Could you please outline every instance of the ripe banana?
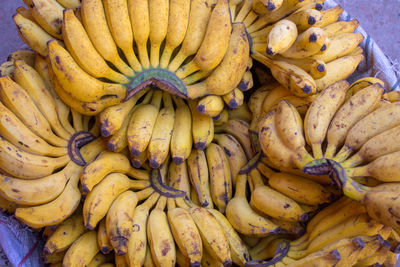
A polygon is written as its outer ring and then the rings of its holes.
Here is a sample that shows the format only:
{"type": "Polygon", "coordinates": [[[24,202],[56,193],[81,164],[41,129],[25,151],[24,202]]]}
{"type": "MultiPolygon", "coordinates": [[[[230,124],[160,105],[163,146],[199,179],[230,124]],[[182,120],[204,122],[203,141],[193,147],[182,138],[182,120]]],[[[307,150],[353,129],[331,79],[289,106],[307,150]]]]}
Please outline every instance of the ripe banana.
{"type": "Polygon", "coordinates": [[[89,231],[81,236],[80,238],[76,240],[68,250],[64,257],[63,262],[63,266],[84,266],[88,265],[98,252],[100,251],[97,242],[97,233],[94,231],[89,231]]]}
{"type": "Polygon", "coordinates": [[[29,0],[30,4],[29,9],[33,17],[38,24],[54,37],[58,39],[62,39],[61,33],[62,13],[64,8],[56,1],[34,0],[29,0]]]}
{"type": "Polygon", "coordinates": [[[221,96],[213,95],[208,95],[199,100],[199,101],[196,108],[199,113],[202,114],[206,115],[210,117],[215,117],[219,115],[222,111],[224,108],[224,101],[221,96]]]}
{"type": "Polygon", "coordinates": [[[330,38],[338,34],[345,33],[353,33],[355,29],[359,26],[359,23],[356,19],[349,21],[338,21],[331,24],[325,26],[323,29],[329,38],[330,38]]]}
{"type": "Polygon", "coordinates": [[[160,47],[167,34],[168,29],[169,13],[169,0],[157,0],[155,1],[150,1],[148,4],[149,15],[150,31],[149,35],[150,43],[150,62],[152,67],[155,68],[159,66],[160,52],[160,47]]]}
{"type": "Polygon", "coordinates": [[[192,119],[192,132],[193,140],[194,144],[197,149],[203,150],[207,147],[208,139],[213,137],[213,132],[211,128],[211,124],[213,124],[212,118],[206,115],[201,114],[197,111],[196,107],[196,103],[193,101],[189,101],[189,107],[191,111],[192,119]]]}
{"type": "Polygon", "coordinates": [[[97,237],[98,245],[102,254],[109,254],[113,249],[113,247],[107,234],[106,227],[106,218],[103,218],[99,223],[97,231],[97,237]]]}
{"type": "Polygon", "coordinates": [[[298,30],[295,23],[290,20],[283,19],[285,20],[281,20],[273,25],[269,33],[266,41],[267,43],[266,49],[264,52],[271,56],[277,54],[281,54],[288,50],[295,42],[298,35],[298,30]]]}
{"type": "Polygon", "coordinates": [[[191,152],[193,143],[192,130],[192,121],[191,112],[189,108],[183,100],[178,98],[174,98],[177,107],[176,112],[172,135],[171,138],[171,144],[170,149],[172,158],[176,164],[182,164],[189,156],[191,152]]]}
{"type": "Polygon", "coordinates": [[[236,88],[226,94],[222,97],[227,106],[231,109],[236,109],[244,104],[244,94],[240,89],[236,88]]]}

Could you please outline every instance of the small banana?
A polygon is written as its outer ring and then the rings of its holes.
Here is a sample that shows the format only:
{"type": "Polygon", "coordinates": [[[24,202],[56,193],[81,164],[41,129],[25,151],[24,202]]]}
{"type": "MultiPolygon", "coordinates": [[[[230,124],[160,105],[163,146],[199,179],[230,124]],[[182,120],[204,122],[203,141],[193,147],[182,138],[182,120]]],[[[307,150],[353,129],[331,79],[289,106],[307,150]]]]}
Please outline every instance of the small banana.
{"type": "Polygon", "coordinates": [[[244,94],[240,89],[236,88],[226,94],[222,97],[227,106],[231,109],[236,109],[244,104],[244,94]]]}
{"type": "Polygon", "coordinates": [[[193,140],[194,144],[197,149],[204,150],[207,146],[208,139],[212,136],[213,136],[213,133],[211,129],[211,124],[213,124],[212,119],[211,117],[199,113],[196,108],[196,103],[192,101],[189,102],[189,107],[191,111],[192,119],[192,132],[193,140]]]}
{"type": "Polygon", "coordinates": [[[200,114],[204,114],[210,117],[214,117],[219,115],[222,111],[224,108],[224,101],[222,97],[215,95],[208,95],[199,100],[199,101],[196,108],[197,110],[200,114]]]}
{"type": "Polygon", "coordinates": [[[320,11],[321,13],[322,18],[321,19],[318,23],[315,24],[316,27],[323,27],[338,21],[340,15],[343,11],[343,8],[338,5],[334,7],[329,9],[322,10],[320,11]]]}
{"type": "Polygon", "coordinates": [[[189,156],[191,152],[193,143],[192,130],[192,121],[191,112],[189,108],[182,99],[174,98],[177,106],[175,118],[171,140],[171,145],[170,149],[172,158],[176,164],[180,164],[184,162],[189,156]]]}
{"type": "Polygon", "coordinates": [[[291,21],[296,24],[298,30],[300,31],[304,31],[315,25],[317,23],[322,20],[322,16],[321,12],[315,9],[301,9],[297,11],[288,16],[286,19],[291,21]]]}
{"type": "Polygon", "coordinates": [[[64,257],[63,262],[63,266],[71,266],[88,265],[98,252],[100,251],[97,242],[97,233],[94,231],[89,231],[76,240],[68,250],[64,257]]]}
{"type": "Polygon", "coordinates": [[[109,254],[113,249],[113,247],[107,234],[106,227],[106,218],[103,218],[99,223],[97,231],[97,237],[98,245],[102,254],[109,254]]]}
{"type": "Polygon", "coordinates": [[[356,19],[349,21],[338,21],[331,24],[325,26],[323,29],[329,38],[330,38],[338,34],[345,33],[353,33],[355,29],[359,26],[359,23],[356,19]]]}
{"type": "Polygon", "coordinates": [[[296,24],[289,20],[284,19],[274,24],[268,35],[267,42],[267,46],[265,52],[269,55],[281,54],[288,50],[295,42],[298,35],[296,24]]]}

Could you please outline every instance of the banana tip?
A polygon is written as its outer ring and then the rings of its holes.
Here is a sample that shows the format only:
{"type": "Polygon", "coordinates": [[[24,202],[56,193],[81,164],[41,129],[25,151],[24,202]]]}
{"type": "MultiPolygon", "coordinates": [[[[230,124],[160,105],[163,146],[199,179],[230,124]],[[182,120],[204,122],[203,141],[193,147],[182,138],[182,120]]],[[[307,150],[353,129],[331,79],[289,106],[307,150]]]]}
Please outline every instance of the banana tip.
{"type": "Polygon", "coordinates": [[[173,157],[173,160],[176,165],[179,165],[183,163],[184,161],[184,159],[180,157],[173,157]]]}
{"type": "Polygon", "coordinates": [[[314,25],[316,23],[316,19],[312,16],[310,16],[308,20],[308,24],[310,25],[314,25]]]}

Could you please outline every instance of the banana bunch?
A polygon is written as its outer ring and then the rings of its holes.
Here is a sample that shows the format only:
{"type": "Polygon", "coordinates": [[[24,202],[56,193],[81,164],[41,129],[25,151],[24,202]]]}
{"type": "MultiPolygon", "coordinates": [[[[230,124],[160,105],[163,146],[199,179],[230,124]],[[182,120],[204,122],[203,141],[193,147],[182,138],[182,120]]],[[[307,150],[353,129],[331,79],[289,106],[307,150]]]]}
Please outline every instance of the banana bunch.
{"type": "Polygon", "coordinates": [[[112,106],[123,104],[136,94],[149,86],[157,87],[165,91],[184,98],[193,99],[209,95],[215,95],[222,99],[231,107],[241,106],[242,90],[249,89],[247,85],[251,82],[251,74],[247,72],[250,50],[250,45],[244,24],[231,22],[230,5],[228,0],[167,1],[117,0],[86,0],[82,1],[70,0],[59,1],[53,0],[28,0],[24,2],[28,8],[19,7],[13,18],[22,39],[35,51],[43,56],[47,56],[52,74],[51,78],[61,99],[81,114],[95,115],[112,106]]]}
{"type": "Polygon", "coordinates": [[[323,0],[317,1],[282,0],[267,1],[263,0],[244,0],[240,6],[231,9],[235,22],[243,22],[252,40],[252,57],[268,67],[276,80],[283,86],[297,96],[302,97],[313,95],[323,90],[328,86],[339,80],[345,79],[352,74],[359,63],[363,60],[362,49],[358,47],[364,37],[359,33],[353,33],[359,24],[356,20],[348,21],[338,21],[339,17],[343,10],[340,6],[322,11],[323,0]]]}
{"type": "Polygon", "coordinates": [[[99,135],[99,125],[94,117],[83,116],[64,104],[58,97],[51,84],[47,70],[48,66],[44,57],[27,50],[13,52],[8,58],[8,62],[2,64],[0,83],[0,144],[1,148],[0,165],[2,172],[0,180],[0,192],[3,208],[13,212],[17,218],[33,228],[39,228],[60,223],[71,215],[77,208],[81,198],[81,193],[78,185],[81,172],[84,164],[92,159],[105,148],[103,141],[95,137],[99,135]]]}
{"type": "Polygon", "coordinates": [[[295,240],[290,241],[284,236],[271,236],[264,238],[250,248],[249,251],[253,261],[247,263],[247,267],[256,264],[259,266],[370,266],[376,264],[389,264],[386,266],[393,266],[393,256],[395,247],[391,244],[394,238],[394,232],[392,228],[377,222],[367,215],[367,211],[362,204],[346,197],[343,197],[323,209],[308,222],[306,232],[303,236],[295,240]]]}

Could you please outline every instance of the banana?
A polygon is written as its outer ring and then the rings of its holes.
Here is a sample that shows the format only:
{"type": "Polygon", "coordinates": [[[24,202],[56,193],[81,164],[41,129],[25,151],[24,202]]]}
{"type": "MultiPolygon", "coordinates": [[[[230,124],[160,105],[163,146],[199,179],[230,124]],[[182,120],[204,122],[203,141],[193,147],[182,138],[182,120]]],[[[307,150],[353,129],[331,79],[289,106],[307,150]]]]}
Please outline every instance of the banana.
{"type": "Polygon", "coordinates": [[[0,78],[0,94],[3,104],[9,109],[29,128],[35,133],[50,143],[54,145],[63,147],[67,146],[67,141],[55,135],[52,131],[49,123],[37,107],[32,99],[26,91],[19,85],[13,81],[7,76],[0,78]],[[17,94],[19,95],[18,100],[13,96],[17,94]]]}
{"type": "Polygon", "coordinates": [[[250,111],[249,107],[247,103],[243,102],[243,104],[234,109],[231,109],[227,110],[228,114],[228,118],[229,118],[233,120],[242,120],[248,123],[250,123],[252,119],[252,115],[250,111]]]}
{"type": "MultiPolygon", "coordinates": [[[[169,186],[170,186],[176,189],[186,192],[186,197],[189,197],[191,193],[191,187],[189,175],[188,173],[186,161],[181,164],[177,165],[174,161],[169,164],[168,174],[169,186]]],[[[182,204],[181,198],[177,198],[176,201],[178,206],[181,207],[179,204],[182,204]]]]}
{"type": "Polygon", "coordinates": [[[246,262],[250,261],[250,255],[246,246],[238,234],[232,226],[224,215],[218,211],[214,209],[207,210],[212,214],[221,226],[228,240],[230,247],[232,262],[240,266],[244,266],[246,262]]]}
{"type": "Polygon", "coordinates": [[[265,14],[280,8],[282,6],[283,0],[255,0],[257,1],[253,1],[252,7],[253,11],[259,14],[265,14]]]}
{"type": "Polygon", "coordinates": [[[195,223],[198,229],[202,239],[205,250],[209,253],[211,257],[224,264],[224,266],[229,265],[232,263],[231,257],[230,248],[228,240],[221,225],[219,224],[217,220],[207,209],[200,207],[193,207],[188,210],[195,223]]]}
{"type": "Polygon", "coordinates": [[[145,263],[146,253],[147,235],[146,237],[147,222],[149,214],[149,210],[155,205],[160,196],[158,193],[154,193],[144,202],[135,208],[133,219],[133,225],[132,232],[129,239],[128,244],[128,252],[125,257],[127,262],[131,266],[141,266],[145,263]]]}
{"type": "Polygon", "coordinates": [[[189,175],[192,185],[194,185],[198,198],[200,202],[202,207],[208,207],[213,208],[213,201],[211,195],[209,183],[209,174],[207,165],[207,161],[205,153],[201,150],[194,149],[187,160],[188,170],[189,175]]]}
{"type": "Polygon", "coordinates": [[[284,172],[275,172],[265,165],[260,163],[257,167],[263,175],[268,178],[268,183],[272,188],[276,190],[297,202],[308,205],[318,205],[330,202],[334,195],[319,184],[313,181],[300,176],[284,172]]]}
{"type": "Polygon", "coordinates": [[[295,65],[290,64],[284,61],[275,61],[268,58],[257,52],[252,54],[252,57],[266,66],[270,68],[272,74],[276,80],[295,95],[301,97],[303,97],[317,93],[317,88],[316,83],[312,77],[306,72],[300,68],[295,65]]]}
{"type": "Polygon", "coordinates": [[[14,62],[18,60],[24,61],[25,63],[31,67],[34,67],[35,62],[36,54],[34,51],[30,50],[17,50],[8,55],[7,60],[7,61],[11,61],[14,62]]]}
{"type": "Polygon", "coordinates": [[[160,68],[166,68],[170,62],[171,56],[175,48],[179,46],[183,41],[185,37],[188,28],[190,11],[191,1],[187,0],[182,1],[170,1],[168,20],[168,26],[166,36],[166,41],[165,45],[160,61],[160,68]]]}
{"type": "Polygon", "coordinates": [[[236,87],[238,88],[242,91],[244,92],[249,90],[253,88],[254,84],[252,73],[250,71],[246,71],[243,75],[241,80],[238,86],[236,87]]]}
{"type": "Polygon", "coordinates": [[[227,110],[225,109],[223,109],[221,113],[218,115],[219,116],[213,117],[214,126],[219,126],[223,125],[228,122],[229,118],[229,114],[227,110]]]}
{"type": "Polygon", "coordinates": [[[17,147],[30,153],[39,155],[52,156],[60,156],[64,155],[68,153],[67,148],[63,147],[59,147],[51,146],[41,138],[35,134],[26,126],[8,109],[0,102],[0,123],[1,135],[7,140],[17,147]]]}
{"type": "Polygon", "coordinates": [[[245,153],[242,147],[238,141],[231,135],[227,134],[215,134],[214,139],[218,144],[224,151],[229,162],[231,176],[233,186],[236,182],[237,175],[243,166],[245,166],[247,162],[247,158],[245,153]]]}
{"type": "Polygon", "coordinates": [[[391,91],[389,92],[384,94],[383,97],[392,103],[400,100],[400,95],[399,91],[391,91]]]}
{"type": "Polygon", "coordinates": [[[47,240],[45,244],[43,249],[45,254],[51,254],[61,252],[65,250],[77,239],[86,231],[83,224],[83,216],[78,212],[59,224],[54,232],[47,240]]]}
{"type": "Polygon", "coordinates": [[[191,151],[193,142],[192,139],[192,124],[191,111],[182,99],[177,98],[173,97],[177,107],[175,114],[175,119],[171,138],[171,142],[170,149],[172,158],[176,164],[180,164],[184,162],[189,156],[191,151]]]}
{"type": "Polygon", "coordinates": [[[63,262],[63,266],[87,266],[99,251],[100,251],[97,242],[97,233],[94,231],[89,231],[81,236],[80,238],[76,240],[68,250],[64,257],[63,262]]]}
{"type": "Polygon", "coordinates": [[[175,266],[176,258],[176,254],[174,240],[168,221],[167,215],[165,214],[164,210],[167,199],[163,196],[161,196],[155,208],[151,212],[148,218],[147,225],[147,235],[151,252],[152,258],[154,262],[157,266],[175,266]]]}
{"type": "Polygon", "coordinates": [[[267,40],[267,46],[265,52],[269,55],[281,54],[288,50],[295,42],[298,35],[296,24],[289,20],[284,19],[274,24],[272,28],[268,34],[267,40]]]}
{"type": "Polygon", "coordinates": [[[114,264],[110,263],[113,259],[114,261],[114,256],[110,254],[108,255],[104,255],[104,254],[100,252],[95,255],[95,256],[92,260],[87,266],[90,267],[95,267],[100,266],[105,267],[103,266],[110,267],[114,267],[114,264]]]}
{"type": "Polygon", "coordinates": [[[179,68],[186,58],[196,53],[201,45],[207,30],[207,24],[210,18],[212,9],[212,0],[196,0],[191,2],[189,16],[189,20],[186,33],[180,49],[178,53],[169,64],[168,68],[171,72],[175,72],[179,68]]]}
{"type": "Polygon", "coordinates": [[[34,0],[30,0],[29,10],[37,23],[50,34],[58,39],[62,39],[61,32],[61,25],[63,17],[62,12],[64,8],[56,1],[34,0]]]}
{"type": "Polygon", "coordinates": [[[66,131],[61,124],[58,118],[56,110],[56,105],[44,82],[38,73],[30,66],[23,61],[18,60],[14,62],[15,69],[13,75],[15,81],[23,88],[24,88],[43,115],[48,121],[51,127],[55,132],[59,136],[64,139],[69,139],[72,135],[66,131]]]}
{"type": "Polygon", "coordinates": [[[321,28],[312,27],[307,30],[299,35],[296,40],[291,47],[281,54],[283,56],[289,58],[305,58],[316,54],[327,49],[328,45],[328,39],[325,33],[321,28]]]}
{"type": "Polygon", "coordinates": [[[366,266],[382,266],[382,265],[385,261],[388,255],[389,252],[390,254],[390,248],[391,246],[389,242],[385,241],[383,245],[372,255],[363,259],[360,259],[355,266],[357,267],[366,266]]]}
{"type": "Polygon", "coordinates": [[[82,24],[75,15],[73,10],[68,9],[63,12],[62,34],[66,47],[71,55],[81,68],[93,77],[100,78],[106,78],[114,82],[124,84],[130,81],[123,75],[113,70],[107,65],[105,61],[97,51],[90,40],[82,24]]]}
{"type": "MultiPolygon", "coordinates": [[[[249,56],[250,46],[245,27],[242,23],[234,23],[232,26],[232,33],[230,38],[228,38],[228,45],[225,53],[219,64],[207,78],[205,81],[187,86],[189,98],[193,99],[208,94],[224,95],[235,88],[240,86],[240,81],[246,71],[249,56]]],[[[199,52],[196,56],[200,56],[199,52]]],[[[226,0],[219,0],[224,1],[226,0]]]]}
{"type": "Polygon", "coordinates": [[[321,60],[328,63],[339,58],[347,55],[351,52],[362,42],[364,38],[361,33],[339,33],[330,38],[330,42],[329,47],[325,50],[323,54],[319,55],[314,55],[313,58],[321,60]]]}
{"type": "Polygon", "coordinates": [[[0,65],[0,74],[3,76],[8,76],[12,77],[14,70],[14,63],[11,61],[7,61],[0,65]]]}
{"type": "Polygon", "coordinates": [[[137,156],[146,149],[149,143],[159,111],[162,95],[162,91],[154,91],[153,98],[150,104],[141,105],[136,108],[132,115],[128,128],[127,136],[130,151],[133,156],[137,156]]]}
{"type": "Polygon", "coordinates": [[[17,204],[8,200],[4,198],[0,195],[0,210],[5,213],[8,214],[14,214],[17,207],[17,204]]]}
{"type": "Polygon", "coordinates": [[[245,192],[246,191],[247,175],[239,174],[236,179],[236,190],[235,195],[228,204],[226,208],[226,216],[233,228],[240,233],[245,235],[249,235],[259,237],[264,237],[273,233],[279,232],[279,227],[264,217],[252,210],[247,200],[245,192]]]}
{"type": "Polygon", "coordinates": [[[323,29],[329,38],[331,38],[338,34],[345,33],[353,33],[355,29],[359,26],[359,23],[356,19],[349,21],[338,21],[331,24],[325,26],[323,29]]]}
{"type": "Polygon", "coordinates": [[[362,54],[360,55],[350,55],[341,57],[326,64],[326,75],[320,79],[315,80],[316,86],[318,91],[322,91],[327,87],[337,81],[345,79],[353,73],[358,65],[365,58],[362,54]]]}
{"type": "Polygon", "coordinates": [[[74,60],[68,52],[55,41],[50,41],[48,44],[49,54],[49,58],[51,65],[53,71],[63,89],[77,99],[81,101],[87,102],[100,100],[100,98],[107,96],[107,98],[114,98],[121,99],[125,97],[126,93],[126,88],[122,85],[102,82],[87,74],[74,60]],[[70,79],[71,75],[75,79],[70,79]],[[81,89],[85,87],[85,91],[81,89]]]}
{"type": "Polygon", "coordinates": [[[62,251],[64,252],[57,253],[46,255],[44,255],[44,262],[50,264],[56,264],[60,263],[62,264],[63,259],[66,253],[66,251],[62,251]]]}
{"type": "Polygon", "coordinates": [[[274,218],[286,221],[294,222],[299,221],[306,221],[308,217],[307,213],[293,200],[279,192],[274,190],[268,186],[264,185],[262,178],[260,174],[257,169],[250,170],[250,176],[255,189],[254,190],[251,195],[251,199],[250,203],[253,208],[262,213],[270,216],[274,218]]]}
{"type": "Polygon", "coordinates": [[[112,36],[116,44],[122,51],[126,58],[129,63],[130,67],[136,72],[140,72],[142,68],[137,58],[133,49],[133,32],[130,20],[128,6],[127,1],[117,0],[105,0],[107,1],[102,1],[104,6],[105,15],[107,19],[108,26],[112,36]]]}
{"type": "Polygon", "coordinates": [[[296,267],[305,266],[336,266],[339,261],[341,260],[341,256],[337,250],[334,250],[330,251],[316,252],[293,263],[284,266],[296,267]]]}
{"type": "Polygon", "coordinates": [[[98,245],[102,254],[109,254],[113,249],[113,247],[108,236],[107,237],[106,224],[106,218],[103,218],[100,222],[98,226],[97,233],[97,237],[98,245]]]}
{"type": "Polygon", "coordinates": [[[129,179],[126,175],[119,173],[112,173],[107,176],[95,187],[93,189],[86,197],[83,207],[83,214],[85,226],[88,229],[94,229],[98,223],[107,213],[113,201],[121,194],[129,189],[133,189],[137,190],[144,189],[138,193],[138,199],[148,196],[149,192],[151,193],[153,189],[148,187],[150,186],[150,182],[141,180],[138,181],[129,179]]]}
{"type": "Polygon", "coordinates": [[[246,122],[241,120],[233,119],[234,120],[230,120],[225,124],[216,128],[216,132],[224,132],[231,135],[237,139],[237,140],[242,146],[246,154],[246,155],[249,159],[253,158],[254,155],[255,157],[255,152],[253,150],[249,133],[249,124],[246,122]]]}
{"type": "Polygon", "coordinates": [[[114,41],[113,37],[107,24],[106,16],[104,10],[103,5],[101,0],[86,0],[81,2],[81,9],[82,23],[93,45],[101,56],[106,60],[110,62],[122,73],[127,76],[133,76],[134,74],[133,70],[121,59],[118,53],[117,47],[114,41]]]}
{"type": "Polygon", "coordinates": [[[208,71],[214,69],[223,59],[229,45],[232,27],[229,9],[229,4],[227,0],[216,0],[217,3],[211,14],[203,40],[193,60],[180,68],[176,73],[179,78],[183,78],[193,73],[198,70],[208,71]]]}
{"type": "Polygon", "coordinates": [[[112,106],[107,108],[100,113],[101,129],[101,134],[104,138],[115,134],[122,126],[126,120],[131,111],[134,107],[140,98],[145,94],[146,94],[146,99],[143,99],[144,102],[147,102],[147,98],[151,97],[153,91],[149,91],[149,88],[146,89],[139,92],[133,96],[128,100],[118,105],[112,106]],[[148,94],[145,93],[149,92],[148,94]]]}
{"type": "Polygon", "coordinates": [[[340,15],[343,11],[343,9],[338,5],[334,7],[329,9],[319,11],[321,12],[322,19],[317,23],[315,25],[316,27],[320,27],[321,28],[328,25],[338,21],[340,15]]]}
{"type": "Polygon", "coordinates": [[[361,147],[359,151],[341,164],[345,168],[353,167],[358,165],[364,162],[369,162],[377,158],[400,150],[398,146],[399,135],[400,131],[400,126],[397,126],[381,133],[375,136],[369,140],[361,147]]]}
{"type": "Polygon", "coordinates": [[[201,237],[195,223],[187,210],[180,208],[175,208],[171,209],[168,209],[168,219],[171,230],[180,252],[182,253],[184,257],[189,259],[190,265],[194,266],[200,264],[202,257],[203,251],[203,247],[201,237]]]}
{"type": "Polygon", "coordinates": [[[356,237],[354,238],[345,238],[323,248],[321,251],[329,251],[334,250],[334,249],[338,251],[341,257],[340,261],[337,264],[337,266],[352,266],[356,263],[361,252],[364,248],[365,246],[365,242],[360,237],[356,237]]]}
{"type": "Polygon", "coordinates": [[[383,89],[380,84],[374,84],[358,92],[354,95],[346,102],[342,106],[336,113],[332,120],[330,125],[327,131],[327,141],[328,145],[325,153],[325,157],[329,158],[333,157],[336,153],[337,148],[345,142],[346,136],[350,128],[358,121],[374,110],[376,109],[378,103],[383,92],[383,89]]]}
{"type": "Polygon", "coordinates": [[[38,155],[31,154],[20,149],[1,137],[0,138],[0,149],[2,153],[0,153],[0,165],[1,169],[10,175],[17,178],[28,179],[34,179],[39,178],[50,175],[54,172],[53,171],[66,165],[70,160],[69,156],[67,155],[55,158],[38,155]]]}
{"type": "Polygon", "coordinates": [[[357,122],[349,131],[346,137],[345,143],[335,158],[336,161],[340,162],[347,158],[352,152],[358,150],[369,140],[373,137],[383,132],[399,125],[400,123],[398,115],[400,111],[400,102],[396,102],[380,108],[370,113],[362,119],[357,122]]]}
{"type": "Polygon", "coordinates": [[[236,109],[244,104],[244,94],[240,89],[236,88],[226,94],[222,97],[227,106],[231,109],[236,109]]]}
{"type": "Polygon", "coordinates": [[[18,13],[13,16],[13,19],[17,27],[18,32],[22,40],[30,47],[39,54],[43,56],[47,56],[48,54],[47,46],[47,42],[54,38],[38,25],[38,24],[31,20],[18,13]]]}
{"type": "Polygon", "coordinates": [[[50,93],[56,105],[57,114],[60,121],[65,130],[67,130],[72,135],[75,131],[71,125],[68,118],[69,117],[70,109],[60,98],[55,92],[52,86],[50,79],[49,71],[49,67],[45,58],[36,53],[35,62],[34,68],[39,74],[43,80],[46,86],[46,88],[50,93]]]}
{"type": "Polygon", "coordinates": [[[224,101],[222,97],[215,95],[209,95],[200,99],[198,103],[196,108],[199,113],[202,114],[206,115],[210,117],[215,117],[219,115],[222,111],[224,108],[224,101]]]}
{"type": "Polygon", "coordinates": [[[133,225],[133,221],[132,220],[134,212],[136,206],[138,201],[138,197],[136,193],[129,190],[122,193],[114,200],[109,209],[106,216],[106,232],[111,244],[114,249],[115,253],[120,256],[126,254],[128,250],[128,241],[130,237],[133,225]]]}
{"type": "Polygon", "coordinates": [[[56,1],[60,4],[65,8],[78,8],[76,7],[80,6],[80,1],[78,0],[58,0],[56,1]]]}
{"type": "MultiPolygon", "coordinates": [[[[377,78],[373,77],[366,77],[358,80],[351,84],[349,91],[346,97],[347,100],[349,98],[357,92],[367,87],[376,83],[378,83],[383,87],[385,87],[385,83],[381,80],[377,78]]],[[[382,100],[384,100],[384,94],[382,97],[382,100]]]]}
{"type": "Polygon", "coordinates": [[[346,174],[352,177],[355,176],[355,177],[360,176],[369,176],[383,182],[395,182],[399,181],[399,175],[400,171],[396,164],[396,159],[400,154],[400,150],[392,153],[379,157],[373,161],[366,165],[358,167],[346,169],[346,174]]]}
{"type": "Polygon", "coordinates": [[[297,11],[296,11],[286,18],[296,24],[298,30],[300,31],[304,31],[308,29],[317,23],[322,20],[322,16],[321,12],[315,9],[301,9],[297,11]]]}
{"type": "Polygon", "coordinates": [[[189,100],[188,105],[191,111],[192,121],[192,136],[194,144],[194,145],[197,149],[204,150],[207,146],[207,142],[210,137],[213,133],[210,128],[212,123],[212,118],[206,115],[201,114],[197,111],[196,107],[196,103],[194,101],[190,101],[189,100]]]}
{"type": "Polygon", "coordinates": [[[210,182],[211,196],[214,203],[217,207],[220,212],[224,213],[227,204],[232,197],[232,182],[230,169],[229,162],[222,148],[218,144],[211,143],[206,150],[206,155],[209,173],[210,178],[210,182]]]}
{"type": "Polygon", "coordinates": [[[128,158],[124,155],[120,153],[111,152],[107,151],[103,151],[95,160],[85,166],[82,173],[81,177],[81,181],[82,187],[84,192],[90,192],[93,188],[96,185],[104,179],[104,177],[111,173],[116,172],[126,174],[137,179],[142,179],[146,180],[149,179],[149,173],[146,171],[135,169],[131,166],[128,158]]]}
{"type": "Polygon", "coordinates": [[[24,8],[26,7],[21,6],[16,9],[16,13],[22,15],[23,17],[32,21],[34,21],[34,19],[29,9],[24,8]]]}
{"type": "Polygon", "coordinates": [[[148,147],[148,155],[149,163],[151,168],[160,168],[161,166],[166,160],[169,153],[171,139],[174,126],[175,112],[172,103],[171,97],[169,93],[163,92],[164,102],[164,108],[159,111],[154,127],[148,147]]]}
{"type": "Polygon", "coordinates": [[[322,147],[321,147],[326,135],[330,123],[336,112],[342,104],[345,98],[347,89],[349,88],[349,84],[344,80],[335,83],[328,87],[313,101],[308,110],[305,117],[304,122],[305,135],[307,143],[312,147],[313,155],[316,158],[322,158],[323,156],[322,147]]]}
{"type": "Polygon", "coordinates": [[[150,62],[152,67],[155,68],[159,66],[159,57],[160,47],[167,34],[168,29],[169,15],[169,0],[157,0],[155,1],[149,1],[148,7],[149,9],[150,34],[149,36],[150,42],[150,62]]]}

